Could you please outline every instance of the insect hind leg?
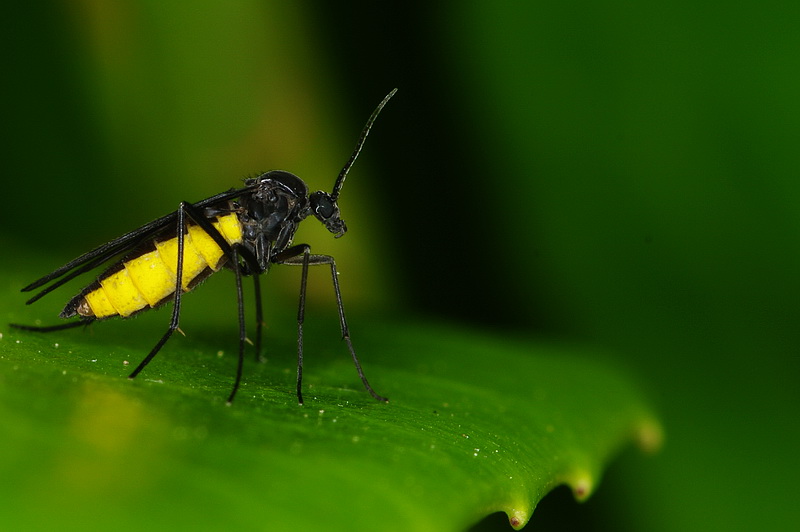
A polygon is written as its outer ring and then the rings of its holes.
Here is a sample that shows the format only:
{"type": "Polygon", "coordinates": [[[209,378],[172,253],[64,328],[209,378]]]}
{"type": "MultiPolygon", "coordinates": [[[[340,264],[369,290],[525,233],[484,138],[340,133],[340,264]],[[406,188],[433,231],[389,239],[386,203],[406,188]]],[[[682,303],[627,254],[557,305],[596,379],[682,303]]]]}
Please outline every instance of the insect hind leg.
{"type": "Polygon", "coordinates": [[[182,287],[183,267],[186,226],[186,214],[190,207],[188,203],[182,202],[177,212],[177,253],[176,278],[173,305],[170,323],[166,332],[148,354],[133,371],[129,376],[129,380],[135,378],[149,363],[167,342],[179,325],[182,295],[182,287]]]}
{"type": "MultiPolygon", "coordinates": [[[[244,347],[246,341],[241,280],[240,256],[238,248],[231,247],[222,236],[205,217],[203,213],[187,202],[182,202],[177,212],[177,229],[176,234],[178,247],[177,252],[176,277],[172,312],[168,329],[154,347],[128,377],[134,379],[149,363],[167,342],[179,325],[183,288],[182,289],[183,269],[187,217],[199,225],[217,244],[223,252],[230,260],[236,275],[240,338],[237,372],[233,388],[226,403],[231,404],[239,388],[242,376],[244,347]]],[[[249,264],[255,264],[255,259],[249,255],[245,255],[244,259],[249,264]]]]}
{"type": "Polygon", "coordinates": [[[21,330],[43,333],[58,331],[75,328],[83,326],[87,326],[97,320],[90,318],[51,326],[39,326],[11,323],[10,322],[9,326],[16,329],[21,330]]]}

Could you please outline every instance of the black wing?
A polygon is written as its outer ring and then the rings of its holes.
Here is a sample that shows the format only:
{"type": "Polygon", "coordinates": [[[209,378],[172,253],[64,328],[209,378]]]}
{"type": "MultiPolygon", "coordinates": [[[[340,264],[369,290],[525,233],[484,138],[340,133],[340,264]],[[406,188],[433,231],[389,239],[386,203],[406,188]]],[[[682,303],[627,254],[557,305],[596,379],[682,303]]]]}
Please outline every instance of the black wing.
{"type": "MultiPolygon", "coordinates": [[[[25,303],[30,304],[76,277],[94,269],[123,253],[133,250],[144,240],[155,237],[158,233],[173,226],[177,220],[178,212],[173,212],[146,224],[116,239],[106,243],[78,257],[25,287],[21,291],[28,292],[41,287],[54,280],[59,279],[43,289],[25,303]]],[[[193,204],[195,208],[202,209],[240,196],[254,189],[254,185],[247,187],[227,191],[193,204]]]]}

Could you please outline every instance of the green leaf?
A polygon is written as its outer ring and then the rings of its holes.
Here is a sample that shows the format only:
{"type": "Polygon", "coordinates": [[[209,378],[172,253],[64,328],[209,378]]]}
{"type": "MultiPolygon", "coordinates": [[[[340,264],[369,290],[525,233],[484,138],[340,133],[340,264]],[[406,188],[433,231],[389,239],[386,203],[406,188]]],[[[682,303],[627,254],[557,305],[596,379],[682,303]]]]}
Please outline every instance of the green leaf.
{"type": "MultiPolygon", "coordinates": [[[[660,426],[631,380],[610,364],[593,360],[603,355],[567,347],[487,336],[462,329],[353,316],[351,325],[363,364],[376,390],[391,397],[388,405],[374,401],[361,387],[343,344],[337,341],[335,313],[310,317],[306,340],[306,405],[299,406],[294,395],[294,329],[269,330],[267,364],[246,361],[244,383],[232,407],[225,404],[235,367],[235,317],[207,316],[208,326],[196,327],[202,316],[184,320],[187,338],[177,335],[135,381],[125,378],[165,327],[166,311],[146,318],[94,324],[90,329],[38,334],[4,328],[0,346],[0,476],[0,521],[14,529],[48,527],[94,529],[180,528],[374,530],[462,530],[492,512],[504,511],[516,529],[525,525],[539,500],[558,484],[567,483],[579,500],[593,492],[605,465],[631,439],[650,450],[660,442],[660,426]]],[[[8,288],[6,309],[15,301],[21,310],[8,316],[20,322],[23,297],[8,288]]]]}

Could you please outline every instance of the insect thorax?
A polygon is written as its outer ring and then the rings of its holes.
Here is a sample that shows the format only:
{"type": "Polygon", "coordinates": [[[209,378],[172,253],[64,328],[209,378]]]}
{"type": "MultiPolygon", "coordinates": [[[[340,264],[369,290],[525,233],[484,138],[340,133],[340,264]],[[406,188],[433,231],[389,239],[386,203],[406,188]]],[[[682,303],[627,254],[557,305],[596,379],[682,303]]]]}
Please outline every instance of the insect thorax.
{"type": "Polygon", "coordinates": [[[246,186],[256,186],[254,190],[240,198],[241,212],[239,216],[242,225],[243,237],[242,245],[250,250],[255,256],[262,272],[268,270],[272,256],[290,246],[300,222],[310,214],[307,185],[298,177],[286,171],[270,171],[256,178],[245,180],[246,186]]]}

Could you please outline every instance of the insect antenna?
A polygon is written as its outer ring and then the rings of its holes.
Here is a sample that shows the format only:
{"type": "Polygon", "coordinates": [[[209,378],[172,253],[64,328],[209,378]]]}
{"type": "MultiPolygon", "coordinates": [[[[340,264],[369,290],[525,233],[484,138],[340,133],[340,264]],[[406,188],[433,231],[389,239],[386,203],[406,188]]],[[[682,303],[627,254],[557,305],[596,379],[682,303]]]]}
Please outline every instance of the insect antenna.
{"type": "Polygon", "coordinates": [[[398,89],[395,88],[383,99],[373,112],[369,118],[348,161],[344,165],[337,178],[330,196],[333,201],[336,201],[346,177],[350,169],[360,153],[361,150],[375,120],[388,101],[394,96],[398,89]]]}

